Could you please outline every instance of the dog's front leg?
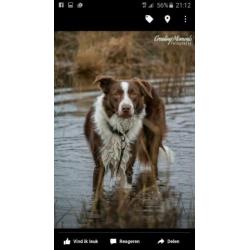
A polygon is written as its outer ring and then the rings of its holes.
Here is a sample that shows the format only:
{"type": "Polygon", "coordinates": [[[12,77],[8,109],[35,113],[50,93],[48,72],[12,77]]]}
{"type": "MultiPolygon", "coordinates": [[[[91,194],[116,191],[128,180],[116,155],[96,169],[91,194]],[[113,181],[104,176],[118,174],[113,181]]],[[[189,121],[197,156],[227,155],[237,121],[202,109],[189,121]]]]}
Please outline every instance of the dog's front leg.
{"type": "Polygon", "coordinates": [[[157,180],[158,176],[158,162],[159,148],[161,144],[161,138],[159,136],[155,136],[152,142],[150,143],[149,148],[149,152],[151,159],[151,164],[152,174],[154,179],[157,180]]]}
{"type": "Polygon", "coordinates": [[[103,165],[102,162],[98,162],[100,163],[95,167],[93,175],[93,186],[94,198],[94,202],[97,202],[99,200],[102,190],[104,175],[105,170],[103,165]]]}
{"type": "MultiPolygon", "coordinates": [[[[131,155],[126,167],[126,171],[125,171],[127,183],[130,187],[132,185],[133,169],[134,164],[136,159],[137,152],[135,152],[135,153],[131,155]]],[[[136,145],[135,144],[133,145],[132,146],[131,148],[133,152],[134,151],[136,150],[136,145]]]]}

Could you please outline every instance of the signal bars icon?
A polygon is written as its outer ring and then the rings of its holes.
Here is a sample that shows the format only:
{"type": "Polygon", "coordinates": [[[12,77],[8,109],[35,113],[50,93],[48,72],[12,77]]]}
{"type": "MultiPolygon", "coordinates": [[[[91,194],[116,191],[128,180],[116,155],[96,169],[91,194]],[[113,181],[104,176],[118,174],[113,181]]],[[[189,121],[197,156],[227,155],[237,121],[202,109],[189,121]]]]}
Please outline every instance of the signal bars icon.
{"type": "Polygon", "coordinates": [[[144,1],[144,2],[141,3],[143,9],[150,8],[148,9],[153,8],[163,9],[166,8],[174,8],[174,3],[172,2],[163,2],[159,3],[159,2],[155,4],[154,2],[152,3],[148,3],[144,1]]]}
{"type": "Polygon", "coordinates": [[[154,8],[154,3],[152,3],[147,7],[150,8],[154,8]]]}

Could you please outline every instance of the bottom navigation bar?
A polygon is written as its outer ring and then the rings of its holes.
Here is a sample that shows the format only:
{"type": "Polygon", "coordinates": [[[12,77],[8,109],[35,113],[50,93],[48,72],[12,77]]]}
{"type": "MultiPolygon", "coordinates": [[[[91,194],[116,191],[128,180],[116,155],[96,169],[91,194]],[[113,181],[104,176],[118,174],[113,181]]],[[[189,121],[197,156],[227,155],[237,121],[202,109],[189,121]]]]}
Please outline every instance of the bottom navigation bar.
{"type": "Polygon", "coordinates": [[[101,249],[105,248],[110,249],[155,249],[159,249],[163,248],[168,249],[194,249],[195,242],[195,233],[194,229],[190,229],[160,230],[147,230],[143,229],[134,230],[136,229],[130,230],[126,229],[122,230],[98,229],[94,230],[92,229],[86,230],[88,229],[55,229],[55,250],[60,249],[101,249]]]}

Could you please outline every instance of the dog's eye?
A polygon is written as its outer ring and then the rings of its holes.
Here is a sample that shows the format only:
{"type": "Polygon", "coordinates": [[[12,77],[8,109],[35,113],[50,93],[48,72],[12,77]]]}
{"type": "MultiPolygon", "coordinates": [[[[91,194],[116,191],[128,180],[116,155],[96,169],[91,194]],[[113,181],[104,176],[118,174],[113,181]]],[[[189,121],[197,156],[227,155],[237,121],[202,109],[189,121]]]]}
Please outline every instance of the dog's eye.
{"type": "Polygon", "coordinates": [[[135,98],[139,95],[135,92],[131,92],[130,95],[131,98],[135,98]]]}
{"type": "Polygon", "coordinates": [[[113,100],[117,102],[120,100],[121,96],[122,95],[118,92],[114,92],[112,95],[113,100]]]}
{"type": "Polygon", "coordinates": [[[120,93],[118,92],[116,92],[112,94],[114,98],[115,97],[120,97],[120,93]]]}

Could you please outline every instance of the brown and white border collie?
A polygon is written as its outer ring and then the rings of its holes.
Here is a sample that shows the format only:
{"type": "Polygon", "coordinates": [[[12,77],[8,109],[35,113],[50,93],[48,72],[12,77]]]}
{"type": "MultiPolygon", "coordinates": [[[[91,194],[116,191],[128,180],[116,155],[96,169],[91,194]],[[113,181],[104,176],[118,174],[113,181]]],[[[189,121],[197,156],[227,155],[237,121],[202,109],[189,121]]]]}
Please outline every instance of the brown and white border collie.
{"type": "Polygon", "coordinates": [[[150,83],[136,78],[126,81],[118,80],[111,77],[101,76],[96,78],[95,83],[98,83],[103,93],[98,97],[86,116],[84,131],[92,153],[95,164],[95,168],[93,176],[93,184],[94,190],[101,188],[104,176],[105,170],[109,168],[111,170],[111,174],[116,176],[123,187],[130,185],[132,181],[133,166],[137,157],[140,162],[151,167],[153,176],[157,179],[157,162],[160,147],[165,151],[162,141],[167,129],[166,128],[164,104],[150,83]]]}

